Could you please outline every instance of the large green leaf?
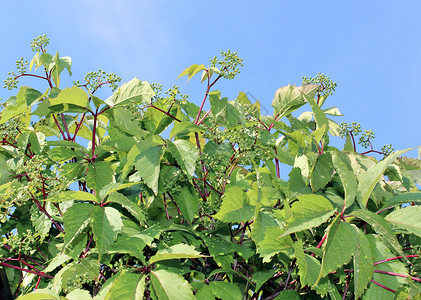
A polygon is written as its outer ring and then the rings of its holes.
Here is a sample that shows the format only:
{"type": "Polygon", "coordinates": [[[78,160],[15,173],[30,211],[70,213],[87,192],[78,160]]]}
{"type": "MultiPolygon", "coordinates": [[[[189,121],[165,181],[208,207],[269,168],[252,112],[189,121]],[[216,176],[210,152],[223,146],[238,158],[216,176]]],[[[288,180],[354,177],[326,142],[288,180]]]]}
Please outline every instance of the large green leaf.
{"type": "Polygon", "coordinates": [[[20,300],[60,300],[60,296],[59,296],[55,293],[54,292],[47,289],[39,289],[31,293],[24,295],[22,295],[16,299],[20,300]]]}
{"type": "MultiPolygon", "coordinates": [[[[145,283],[145,276],[142,274],[129,273],[124,271],[117,275],[116,277],[109,285],[104,287],[109,290],[108,291],[103,298],[98,296],[98,298],[106,300],[120,299],[125,300],[142,300],[144,295],[145,283]]],[[[94,298],[97,299],[97,297],[94,298]]]]}
{"type": "Polygon", "coordinates": [[[307,96],[306,94],[306,99],[309,103],[313,111],[315,120],[317,125],[317,128],[321,128],[324,127],[324,134],[328,133],[329,127],[329,121],[325,113],[316,102],[314,98],[314,96],[307,96]]]}
{"type": "Polygon", "coordinates": [[[362,220],[371,225],[375,232],[381,235],[393,249],[401,255],[404,256],[406,255],[403,252],[400,244],[396,238],[394,233],[389,224],[384,218],[370,211],[366,210],[357,210],[352,212],[352,215],[362,220]]]}
{"type": "Polygon", "coordinates": [[[181,186],[179,191],[173,193],[173,197],[183,216],[187,221],[192,222],[194,218],[198,213],[198,204],[199,206],[198,196],[193,186],[189,183],[181,185],[181,186]]]}
{"type": "Polygon", "coordinates": [[[365,173],[361,175],[358,179],[359,182],[357,192],[357,200],[361,208],[366,208],[369,199],[372,192],[379,181],[381,177],[389,165],[399,156],[412,149],[407,149],[405,150],[397,151],[389,155],[385,159],[369,168],[365,173]]]}
{"type": "Polygon", "coordinates": [[[190,181],[194,173],[196,162],[199,156],[199,152],[197,146],[193,145],[190,141],[180,139],[175,141],[176,142],[167,141],[167,145],[169,150],[174,157],[181,168],[186,174],[190,181]]]}
{"type": "Polygon", "coordinates": [[[110,107],[126,105],[132,101],[138,103],[148,103],[155,94],[150,85],[150,84],[145,81],[143,82],[135,78],[130,81],[124,84],[120,87],[118,89],[114,94],[104,101],[110,107]]]}
{"type": "Polygon", "coordinates": [[[180,275],[170,272],[166,270],[160,269],[161,270],[151,271],[150,276],[153,288],[156,294],[160,300],[186,300],[195,299],[191,287],[187,281],[180,275]]]}
{"type": "Polygon", "coordinates": [[[226,191],[224,195],[222,204],[220,209],[218,213],[214,215],[215,218],[224,222],[244,222],[250,220],[254,217],[255,206],[248,205],[246,198],[246,193],[240,187],[234,186],[230,186],[226,191]]]}
{"type": "Polygon", "coordinates": [[[323,255],[322,264],[318,280],[322,278],[332,271],[334,271],[350,261],[355,252],[356,247],[358,242],[357,233],[353,226],[337,217],[334,222],[330,225],[326,241],[323,250],[323,255]]]}
{"type": "Polygon", "coordinates": [[[98,193],[105,186],[115,181],[114,175],[114,171],[111,166],[112,165],[108,162],[103,161],[99,161],[94,163],[89,164],[88,169],[86,176],[86,182],[88,187],[95,190],[98,193]]]}
{"type": "Polygon", "coordinates": [[[116,239],[118,234],[120,233],[123,226],[123,223],[119,211],[111,207],[106,207],[94,206],[92,211],[91,224],[97,249],[98,249],[99,257],[103,254],[107,252],[116,239]]]}
{"type": "Polygon", "coordinates": [[[80,88],[75,86],[71,87],[73,88],[67,88],[61,91],[59,95],[55,98],[50,98],[49,100],[51,105],[68,104],[70,104],[85,108],[90,108],[89,102],[89,98],[86,92],[80,88]]]}
{"type": "Polygon", "coordinates": [[[293,242],[290,236],[282,236],[284,232],[277,220],[269,213],[259,212],[256,216],[251,234],[254,241],[257,247],[257,251],[262,258],[264,262],[269,262],[272,257],[276,254],[288,249],[292,248],[293,242]]]}
{"type": "Polygon", "coordinates": [[[355,298],[358,299],[364,292],[367,286],[371,280],[373,275],[373,261],[372,252],[371,246],[364,233],[357,229],[358,235],[358,241],[357,246],[355,251],[354,262],[354,288],[355,298]]]}
{"type": "Polygon", "coordinates": [[[158,261],[174,259],[189,258],[198,258],[203,256],[197,251],[196,251],[194,246],[183,244],[178,244],[168,248],[160,250],[153,256],[151,258],[149,262],[150,264],[154,263],[158,261]]]}
{"type": "Polygon", "coordinates": [[[231,283],[223,281],[210,281],[209,286],[213,295],[218,298],[224,300],[241,300],[243,296],[241,292],[239,287],[231,283]]]}
{"type": "Polygon", "coordinates": [[[130,134],[130,135],[142,137],[147,134],[141,127],[141,123],[139,117],[134,114],[132,110],[122,107],[116,107],[111,110],[107,111],[107,115],[109,116],[112,121],[112,124],[117,128],[123,132],[130,134]]]}
{"type": "Polygon", "coordinates": [[[407,206],[409,207],[402,208],[394,211],[387,215],[385,218],[388,222],[392,224],[394,228],[403,229],[420,237],[421,237],[421,206],[407,206]]]}
{"type": "Polygon", "coordinates": [[[313,191],[316,191],[325,187],[327,183],[331,181],[334,171],[332,160],[332,154],[328,153],[323,153],[317,157],[317,159],[311,173],[310,181],[313,191]]]}
{"type": "Polygon", "coordinates": [[[120,204],[122,206],[129,211],[132,216],[134,216],[142,225],[145,221],[145,218],[143,210],[135,203],[130,200],[125,196],[122,194],[118,192],[112,192],[107,199],[107,202],[116,203],[120,204]]]}
{"type": "Polygon", "coordinates": [[[314,257],[310,255],[304,253],[302,241],[300,239],[293,243],[294,250],[294,254],[298,268],[298,273],[302,286],[306,286],[310,287],[315,290],[324,297],[329,291],[329,284],[330,282],[327,277],[321,278],[319,281],[318,278],[321,268],[320,262],[314,257]],[[318,281],[317,285],[314,284],[318,281]]]}
{"type": "Polygon", "coordinates": [[[143,235],[143,232],[138,224],[131,221],[123,218],[123,227],[121,233],[118,235],[117,239],[108,252],[109,253],[125,253],[137,258],[141,260],[146,265],[146,261],[142,251],[146,245],[145,239],[143,235]]]}
{"type": "Polygon", "coordinates": [[[386,208],[394,206],[408,203],[412,202],[421,203],[421,193],[419,192],[415,192],[413,193],[406,193],[395,196],[387,200],[382,206],[382,208],[386,208]]]}
{"type": "Polygon", "coordinates": [[[144,181],[152,190],[156,195],[158,192],[158,187],[160,167],[160,163],[161,157],[163,152],[162,145],[156,143],[152,141],[146,142],[145,140],[139,147],[139,154],[136,156],[134,164],[140,175],[144,181]]]}
{"type": "Polygon", "coordinates": [[[276,91],[275,96],[272,102],[272,106],[274,107],[274,117],[276,117],[275,121],[278,120],[294,111],[306,103],[306,99],[305,99],[303,91],[307,92],[308,90],[309,97],[314,96],[315,91],[316,87],[314,86],[308,86],[312,89],[309,89],[303,86],[301,87],[297,87],[294,85],[288,85],[280,88],[276,91]]]}
{"type": "Polygon", "coordinates": [[[92,298],[89,291],[80,289],[75,289],[66,295],[66,300],[92,300],[92,298]]]}
{"type": "Polygon", "coordinates": [[[350,206],[354,203],[356,195],[357,189],[357,180],[355,175],[353,171],[349,166],[350,162],[348,158],[344,153],[340,152],[334,152],[332,155],[332,159],[335,169],[341,180],[344,188],[345,196],[346,207],[350,206]]]}
{"type": "Polygon", "coordinates": [[[327,221],[333,214],[336,211],[328,199],[320,195],[310,194],[298,196],[298,201],[293,203],[291,210],[293,214],[293,218],[289,222],[285,232],[283,235],[286,235],[318,226],[323,223],[327,221]]]}
{"type": "Polygon", "coordinates": [[[77,203],[67,209],[63,217],[65,230],[66,232],[64,239],[65,246],[75,239],[86,227],[89,224],[92,213],[95,206],[87,203],[77,203]]]}

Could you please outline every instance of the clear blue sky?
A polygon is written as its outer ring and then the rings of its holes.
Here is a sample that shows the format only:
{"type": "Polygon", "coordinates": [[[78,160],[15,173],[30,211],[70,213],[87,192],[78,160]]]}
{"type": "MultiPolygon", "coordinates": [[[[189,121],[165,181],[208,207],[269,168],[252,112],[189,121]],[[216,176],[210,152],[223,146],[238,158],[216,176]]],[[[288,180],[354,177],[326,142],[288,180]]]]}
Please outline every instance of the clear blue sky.
{"type": "MultiPolygon", "coordinates": [[[[383,144],[392,143],[397,150],[421,145],[419,88],[421,79],[421,1],[361,1],[317,1],[313,0],[267,1],[140,1],[131,0],[107,1],[73,0],[69,1],[6,1],[2,3],[0,63],[0,73],[3,79],[14,67],[14,61],[22,56],[29,59],[33,56],[28,45],[32,38],[45,33],[51,39],[50,52],[60,51],[60,55],[72,56],[73,62],[73,80],[82,79],[86,72],[100,68],[117,74],[127,81],[136,76],[140,79],[163,84],[166,89],[177,83],[197,105],[205,89],[196,78],[185,85],[185,79],[175,80],[184,68],[195,63],[208,63],[209,59],[223,50],[231,49],[243,57],[245,66],[235,80],[225,82],[217,86],[223,95],[233,100],[240,90],[252,94],[269,109],[276,89],[289,83],[300,84],[303,75],[313,76],[321,71],[338,83],[337,92],[330,98],[328,106],[338,106],[345,116],[337,120],[346,122],[359,121],[363,129],[371,129],[377,134],[373,145],[379,149],[383,144]]],[[[11,93],[3,88],[0,97],[6,100],[11,93]]],[[[25,79],[21,84],[34,86],[32,79],[25,79]]],[[[411,151],[410,156],[417,156],[416,151],[411,151]]]]}

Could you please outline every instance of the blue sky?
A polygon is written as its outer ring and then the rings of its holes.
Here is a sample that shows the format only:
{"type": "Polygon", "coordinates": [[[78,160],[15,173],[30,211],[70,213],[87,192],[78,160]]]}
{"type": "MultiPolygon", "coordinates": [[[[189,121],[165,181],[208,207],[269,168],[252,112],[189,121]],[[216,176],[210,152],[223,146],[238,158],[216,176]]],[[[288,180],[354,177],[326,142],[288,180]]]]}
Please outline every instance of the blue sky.
{"type": "MultiPolygon", "coordinates": [[[[215,87],[232,100],[241,90],[253,96],[269,109],[276,89],[287,84],[300,84],[302,75],[315,76],[319,71],[330,76],[339,86],[326,105],[339,107],[345,116],[337,120],[348,122],[356,121],[361,123],[362,129],[371,129],[377,134],[373,145],[379,149],[385,144],[392,143],[395,149],[404,149],[421,145],[421,136],[419,127],[420,101],[418,92],[421,80],[421,1],[303,1],[138,1],[130,0],[108,1],[9,1],[2,3],[0,65],[0,72],[4,79],[15,66],[14,61],[22,57],[30,59],[33,54],[28,46],[32,38],[45,33],[51,39],[50,52],[59,51],[62,56],[71,56],[73,61],[73,80],[81,79],[88,71],[100,69],[117,73],[125,82],[136,76],[140,79],[163,84],[166,89],[177,83],[183,92],[190,95],[190,100],[198,104],[205,90],[198,78],[186,84],[185,79],[175,80],[182,70],[193,63],[208,64],[209,59],[223,50],[231,49],[244,58],[244,66],[235,80],[222,82],[215,87]]],[[[6,100],[11,93],[3,88],[0,97],[6,100]]],[[[33,79],[24,79],[21,84],[35,86],[33,79]]],[[[412,151],[409,156],[416,156],[418,152],[412,151]]]]}

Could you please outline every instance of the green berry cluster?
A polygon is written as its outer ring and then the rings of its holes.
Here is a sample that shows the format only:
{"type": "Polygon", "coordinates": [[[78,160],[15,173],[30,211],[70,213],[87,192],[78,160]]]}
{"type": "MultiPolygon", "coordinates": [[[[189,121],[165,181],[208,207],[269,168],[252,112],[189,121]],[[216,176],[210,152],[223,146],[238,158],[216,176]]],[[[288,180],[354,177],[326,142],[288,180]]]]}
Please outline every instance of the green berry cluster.
{"type": "Polygon", "coordinates": [[[36,233],[35,233],[29,229],[27,229],[27,230],[21,233],[18,232],[9,234],[3,239],[3,243],[6,244],[11,247],[10,252],[20,252],[29,255],[31,255],[36,252],[36,248],[35,245],[38,237],[36,233]]]}
{"type": "Polygon", "coordinates": [[[365,130],[364,132],[359,139],[359,144],[365,148],[368,148],[370,145],[370,140],[374,139],[375,137],[375,135],[373,131],[371,130],[365,130]]]}
{"type": "Polygon", "coordinates": [[[391,154],[394,150],[394,147],[393,149],[392,144],[386,144],[388,145],[384,145],[381,149],[381,150],[383,153],[383,154],[387,156],[391,154]]]}
{"type": "Polygon", "coordinates": [[[6,89],[12,90],[13,88],[17,88],[18,81],[17,77],[26,73],[27,67],[29,64],[27,60],[26,60],[22,57],[21,59],[16,61],[16,63],[17,75],[14,71],[8,72],[9,76],[4,80],[4,84],[3,88],[8,88],[6,89]]]}
{"type": "Polygon", "coordinates": [[[357,136],[361,131],[361,126],[360,124],[356,122],[348,123],[343,122],[341,123],[340,124],[340,137],[346,137],[346,136],[349,132],[353,133],[354,136],[357,136]]]}
{"type": "Polygon", "coordinates": [[[172,104],[173,102],[178,101],[182,103],[185,103],[187,100],[189,95],[183,94],[179,91],[179,86],[173,85],[173,87],[167,90],[165,93],[167,96],[165,99],[164,103],[168,104],[172,104]],[[179,97],[179,99],[176,98],[179,97]]]}
{"type": "Polygon", "coordinates": [[[226,51],[221,51],[221,59],[218,59],[215,55],[214,58],[210,59],[211,65],[211,67],[216,67],[218,64],[221,74],[221,76],[225,78],[226,79],[232,79],[240,72],[239,70],[239,66],[243,66],[242,61],[243,63],[243,59],[238,56],[236,52],[232,52],[230,50],[226,51]]]}
{"type": "Polygon", "coordinates": [[[31,50],[34,52],[39,52],[39,51],[43,52],[47,51],[45,47],[49,45],[50,41],[45,34],[43,35],[41,35],[35,38],[31,41],[31,50]]]}
{"type": "Polygon", "coordinates": [[[85,84],[81,84],[78,80],[73,82],[77,86],[82,86],[86,87],[86,89],[92,93],[102,86],[102,85],[107,84],[111,87],[112,91],[114,91],[118,88],[117,83],[121,81],[121,77],[118,76],[114,73],[107,73],[107,72],[100,69],[97,71],[93,71],[89,72],[86,74],[84,79],[86,83],[85,84]]]}
{"type": "MultiPolygon", "coordinates": [[[[20,132],[24,131],[24,125],[22,121],[24,118],[25,113],[23,113],[18,116],[12,118],[7,121],[7,122],[0,124],[0,141],[4,141],[5,140],[10,143],[15,144],[16,139],[20,132]]],[[[7,101],[4,105],[0,105],[0,106],[1,111],[3,107],[7,107],[8,103],[7,101]]]]}
{"type": "Polygon", "coordinates": [[[335,90],[336,86],[337,88],[337,83],[333,82],[330,78],[330,77],[323,74],[324,73],[319,73],[314,77],[310,77],[306,76],[302,77],[302,84],[304,85],[311,84],[319,86],[319,92],[321,96],[326,96],[332,95],[335,90]]]}

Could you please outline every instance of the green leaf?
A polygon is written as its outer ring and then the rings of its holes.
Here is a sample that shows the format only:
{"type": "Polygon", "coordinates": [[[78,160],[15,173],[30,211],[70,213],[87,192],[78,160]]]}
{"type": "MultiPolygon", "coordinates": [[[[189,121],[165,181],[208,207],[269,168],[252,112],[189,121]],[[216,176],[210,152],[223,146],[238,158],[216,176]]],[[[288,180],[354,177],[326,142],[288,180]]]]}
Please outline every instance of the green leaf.
{"type": "Polygon", "coordinates": [[[317,125],[317,128],[325,127],[325,134],[328,132],[329,128],[329,121],[325,114],[325,113],[316,102],[313,95],[309,96],[305,96],[306,99],[309,103],[313,111],[315,120],[317,125]]]}
{"type": "Polygon", "coordinates": [[[84,108],[90,108],[89,102],[89,98],[86,92],[80,88],[75,86],[71,87],[73,88],[67,88],[61,91],[57,97],[55,98],[50,98],[49,100],[51,105],[68,104],[70,104],[84,108]]]}
{"type": "Polygon", "coordinates": [[[299,300],[301,299],[299,295],[296,291],[292,290],[283,290],[279,295],[274,298],[274,300],[299,300]]]}
{"type": "Polygon", "coordinates": [[[135,203],[130,200],[122,194],[118,192],[112,192],[107,199],[107,202],[117,203],[119,204],[129,211],[131,215],[135,217],[142,225],[145,221],[145,217],[142,209],[135,203]]]}
{"type": "Polygon", "coordinates": [[[290,192],[290,198],[293,198],[301,194],[310,194],[311,190],[306,184],[301,173],[301,172],[300,168],[294,167],[289,174],[288,185],[288,189],[290,192]]]}
{"type": "Polygon", "coordinates": [[[99,259],[102,254],[106,253],[114,242],[121,231],[123,224],[120,213],[115,209],[111,207],[106,207],[94,206],[91,217],[91,224],[94,237],[99,254],[99,259]]]}
{"type": "Polygon", "coordinates": [[[371,280],[373,275],[373,261],[372,252],[371,246],[365,235],[361,230],[357,230],[358,234],[358,240],[354,258],[354,288],[355,298],[358,299],[364,292],[367,286],[371,280]]]}
{"type": "Polygon", "coordinates": [[[40,100],[43,95],[42,93],[32,88],[24,86],[20,87],[19,92],[16,97],[17,97],[17,103],[25,103],[28,107],[32,105],[37,103],[37,100],[40,100]]]}
{"type": "Polygon", "coordinates": [[[50,159],[54,161],[54,162],[63,163],[69,160],[78,155],[79,154],[75,151],[69,148],[65,147],[55,147],[47,152],[48,155],[50,159]]]}
{"type": "Polygon", "coordinates": [[[54,270],[58,267],[65,263],[71,259],[71,256],[68,255],[64,253],[59,253],[52,259],[48,265],[43,271],[44,273],[48,273],[54,270]]]}
{"type": "Polygon", "coordinates": [[[409,206],[404,208],[398,209],[392,212],[385,217],[385,220],[392,224],[394,228],[403,229],[420,237],[421,237],[421,206],[409,206]]]}
{"type": "Polygon", "coordinates": [[[21,296],[16,299],[20,300],[60,300],[60,297],[55,293],[54,292],[47,289],[39,289],[31,293],[24,295],[21,296]]]}
{"type": "MultiPolygon", "coordinates": [[[[288,85],[280,88],[276,91],[275,96],[272,102],[272,106],[274,107],[274,115],[275,121],[279,120],[283,117],[289,114],[299,108],[307,102],[303,95],[303,87],[295,87],[295,85],[288,85]]],[[[314,96],[314,91],[309,90],[309,94],[314,96]]],[[[316,86],[312,89],[316,90],[316,86]]]]}
{"type": "Polygon", "coordinates": [[[190,142],[186,140],[180,140],[182,139],[172,142],[167,140],[167,145],[169,150],[187,176],[190,181],[195,171],[196,162],[199,156],[199,152],[196,146],[190,142]]]}
{"type": "Polygon", "coordinates": [[[311,256],[304,253],[303,247],[303,243],[301,239],[298,239],[294,244],[293,242],[294,254],[299,269],[298,273],[300,277],[301,282],[303,286],[312,286],[316,283],[318,276],[320,272],[320,265],[319,261],[315,258],[311,256]]]}
{"type": "Polygon", "coordinates": [[[401,246],[389,224],[385,219],[377,214],[367,210],[360,210],[352,211],[352,215],[364,221],[369,224],[373,228],[376,233],[380,234],[391,247],[402,256],[406,256],[405,255],[402,250],[401,246]]]}
{"type": "Polygon", "coordinates": [[[141,260],[145,265],[146,263],[145,258],[142,252],[146,245],[147,238],[144,237],[144,231],[142,231],[138,224],[131,221],[127,219],[123,219],[123,227],[121,232],[118,236],[117,239],[108,252],[109,253],[125,253],[137,258],[141,260]]]}
{"type": "Polygon", "coordinates": [[[203,128],[193,123],[187,122],[176,122],[170,133],[170,139],[174,138],[175,137],[182,137],[189,134],[193,132],[203,132],[204,130],[203,128]]]}
{"type": "Polygon", "coordinates": [[[222,205],[218,213],[214,215],[214,218],[224,222],[244,222],[250,220],[254,217],[255,206],[251,206],[247,204],[246,199],[246,195],[244,191],[240,187],[234,186],[230,186],[226,191],[223,197],[222,205]]]}
{"type": "Polygon", "coordinates": [[[417,203],[421,203],[421,193],[419,192],[415,192],[413,193],[406,193],[395,196],[387,200],[382,206],[382,208],[386,208],[394,206],[413,202],[417,203]]]}
{"type": "Polygon", "coordinates": [[[238,286],[228,282],[220,281],[211,281],[209,284],[211,291],[214,296],[223,300],[241,300],[243,296],[238,286]]]}
{"type": "Polygon", "coordinates": [[[145,283],[145,277],[143,274],[139,275],[139,274],[130,273],[123,271],[118,275],[114,276],[116,277],[108,288],[108,292],[103,299],[106,300],[119,299],[126,300],[124,299],[138,300],[142,300],[144,295],[145,283]]]}
{"type": "Polygon", "coordinates": [[[114,92],[114,94],[104,101],[110,107],[126,105],[133,101],[138,104],[143,103],[149,103],[151,99],[155,94],[149,83],[145,81],[141,81],[135,78],[128,82],[125,83],[114,92]]]}
{"type": "Polygon", "coordinates": [[[357,192],[357,200],[361,208],[366,208],[369,199],[372,192],[379,181],[381,177],[389,165],[399,156],[412,149],[407,149],[392,153],[383,160],[375,165],[369,168],[366,173],[365,173],[358,178],[359,182],[357,192]]]}
{"type": "Polygon", "coordinates": [[[145,135],[145,131],[141,127],[141,123],[139,118],[135,115],[134,115],[132,111],[126,108],[122,107],[117,107],[107,112],[107,116],[111,116],[110,118],[115,126],[116,127],[123,132],[136,136],[140,136],[141,137],[145,135]]]}
{"type": "Polygon", "coordinates": [[[178,244],[168,248],[160,250],[153,256],[151,258],[148,264],[152,264],[158,261],[186,258],[198,258],[203,257],[193,246],[184,244],[178,244]]]}
{"type": "MultiPolygon", "coordinates": [[[[186,75],[188,76],[188,81],[196,74],[201,71],[204,70],[206,70],[205,66],[202,63],[201,65],[195,64],[191,65],[193,66],[188,67],[184,70],[181,73],[178,77],[177,79],[186,75]]],[[[203,80],[202,81],[203,83],[203,80]]]]}
{"type": "Polygon", "coordinates": [[[324,277],[329,273],[339,268],[350,261],[355,252],[358,240],[356,231],[353,226],[337,217],[334,222],[330,225],[325,245],[323,248],[323,255],[322,264],[318,280],[324,277]]]}
{"type": "Polygon", "coordinates": [[[86,183],[89,188],[94,189],[98,193],[102,188],[111,183],[115,182],[114,174],[114,170],[112,168],[110,163],[103,161],[99,161],[89,164],[88,169],[86,176],[86,183]]]}
{"type": "Polygon", "coordinates": [[[167,300],[186,300],[195,299],[191,287],[187,281],[180,275],[161,269],[162,270],[151,271],[150,274],[151,282],[158,299],[167,300]]]}
{"type": "Polygon", "coordinates": [[[209,285],[203,284],[197,291],[195,295],[196,297],[196,299],[203,299],[210,300],[214,300],[215,298],[212,293],[210,288],[209,285]]]}
{"type": "Polygon", "coordinates": [[[198,196],[195,189],[191,184],[187,183],[182,185],[181,186],[178,192],[173,193],[174,200],[179,208],[184,217],[187,221],[192,222],[196,214],[198,214],[198,204],[199,206],[198,196]]]}
{"type": "Polygon", "coordinates": [[[334,213],[336,211],[329,200],[324,197],[320,195],[310,194],[297,196],[299,201],[293,203],[291,210],[293,214],[293,218],[289,223],[286,230],[282,235],[286,235],[315,227],[327,221],[334,213]]]}
{"type": "Polygon", "coordinates": [[[163,153],[163,146],[153,142],[143,142],[139,150],[140,153],[136,156],[135,162],[135,166],[139,173],[139,174],[148,186],[154,192],[156,196],[158,192],[158,187],[160,167],[160,163],[161,157],[163,153]]]}
{"type": "Polygon", "coordinates": [[[339,176],[343,184],[345,195],[346,207],[350,207],[354,203],[356,195],[357,187],[357,179],[352,169],[349,167],[351,163],[346,155],[341,152],[334,152],[332,155],[332,159],[335,169],[339,176]]]}
{"type": "Polygon", "coordinates": [[[311,174],[310,181],[313,191],[316,191],[325,187],[331,180],[334,173],[333,165],[332,160],[332,155],[329,153],[323,153],[318,156],[315,164],[312,170],[311,174]]]}
{"type": "Polygon", "coordinates": [[[86,228],[90,221],[91,216],[95,206],[87,203],[77,203],[67,209],[63,217],[65,230],[66,232],[64,239],[64,248],[68,245],[86,228]]]}
{"type": "Polygon", "coordinates": [[[92,300],[92,298],[89,291],[80,289],[75,289],[66,295],[66,299],[73,300],[92,300]]]}
{"type": "Polygon", "coordinates": [[[1,112],[0,125],[5,123],[12,118],[17,116],[26,111],[28,117],[30,113],[30,107],[28,107],[27,102],[35,101],[34,97],[41,97],[41,93],[31,88],[27,87],[21,87],[19,92],[17,96],[11,98],[7,101],[8,105],[1,112]]]}
{"type": "Polygon", "coordinates": [[[272,216],[266,213],[259,212],[253,224],[252,237],[256,244],[259,255],[263,258],[263,262],[269,262],[274,255],[288,249],[292,248],[293,242],[290,236],[282,236],[284,232],[277,220],[272,216]]]}
{"type": "Polygon", "coordinates": [[[269,269],[271,270],[262,269],[262,271],[258,271],[254,273],[253,272],[252,279],[256,284],[255,291],[258,291],[263,285],[265,283],[277,273],[279,271],[276,269],[269,269]]]}

